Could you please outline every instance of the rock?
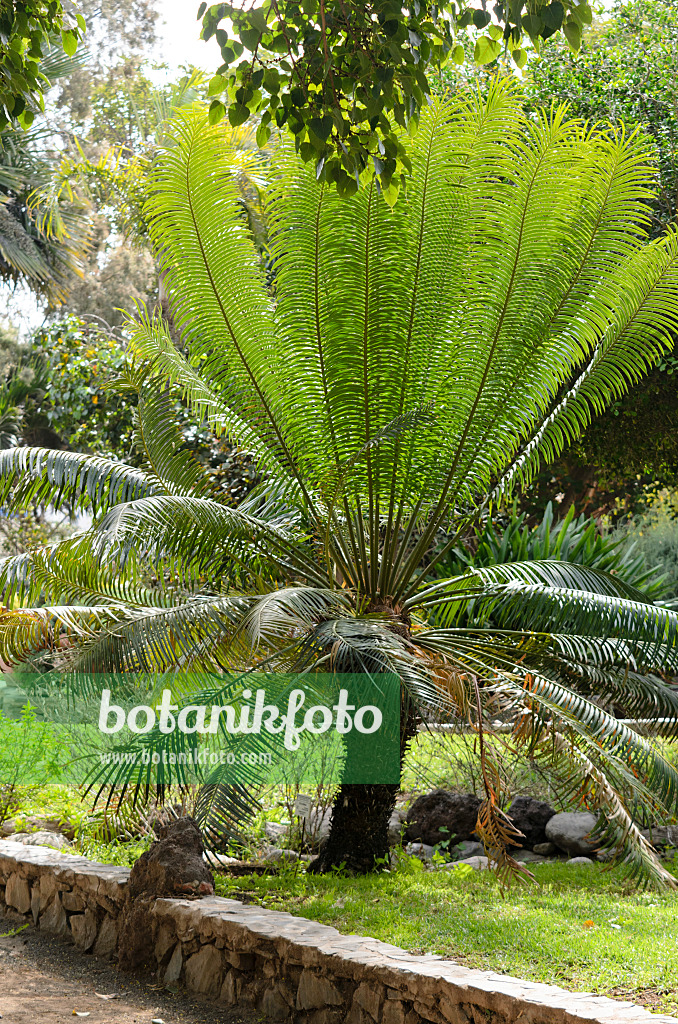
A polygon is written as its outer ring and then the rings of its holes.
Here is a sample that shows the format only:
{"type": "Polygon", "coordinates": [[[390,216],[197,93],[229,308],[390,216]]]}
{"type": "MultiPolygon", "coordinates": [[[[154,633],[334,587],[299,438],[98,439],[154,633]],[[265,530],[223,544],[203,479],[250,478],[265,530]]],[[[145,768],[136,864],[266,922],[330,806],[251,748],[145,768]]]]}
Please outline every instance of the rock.
{"type": "Polygon", "coordinates": [[[39,926],[41,930],[58,937],[64,937],[68,932],[68,926],[67,917],[58,894],[49,905],[39,919],[39,926]]]}
{"type": "Polygon", "coordinates": [[[62,904],[65,910],[71,912],[81,912],[85,910],[85,902],[82,896],[77,893],[71,892],[64,892],[62,896],[62,904]]]}
{"type": "Polygon", "coordinates": [[[217,870],[220,868],[227,868],[233,865],[243,863],[236,858],[220,854],[209,851],[204,852],[204,859],[209,865],[217,870]]]}
{"type": "Polygon", "coordinates": [[[564,862],[569,866],[585,866],[583,865],[593,866],[594,861],[587,857],[583,856],[576,856],[564,862]]]}
{"type": "Polygon", "coordinates": [[[263,859],[265,863],[293,863],[299,860],[299,853],[293,850],[274,847],[267,852],[263,859]]]}
{"type": "Polygon", "coordinates": [[[134,969],[151,960],[153,949],[150,921],[150,909],[158,897],[182,898],[214,894],[214,879],[204,859],[204,850],[200,830],[194,818],[185,817],[174,821],[163,830],[162,837],[133,864],[126,890],[124,903],[119,924],[118,947],[119,964],[122,969],[134,969]]]}
{"type": "Polygon", "coordinates": [[[466,858],[473,856],[485,856],[485,850],[483,844],[479,842],[469,841],[463,841],[450,849],[450,853],[455,859],[466,858]]]}
{"type": "Polygon", "coordinates": [[[566,812],[556,814],[548,821],[545,829],[547,838],[563,851],[578,856],[583,856],[592,853],[596,850],[598,843],[587,837],[595,826],[597,821],[596,816],[588,812],[566,812]]]}
{"type": "Polygon", "coordinates": [[[59,833],[45,830],[31,833],[16,833],[12,835],[10,841],[19,843],[26,846],[37,846],[50,847],[59,850],[67,850],[72,848],[72,845],[66,837],[59,833]]]}
{"type": "Polygon", "coordinates": [[[9,877],[6,887],[5,894],[5,903],[22,914],[26,914],[31,908],[31,893],[27,880],[16,873],[12,873],[9,877]]]}
{"type": "Polygon", "coordinates": [[[547,841],[547,842],[535,844],[532,848],[533,852],[544,857],[550,857],[555,855],[558,853],[558,849],[554,843],[547,841]]]}
{"type": "Polygon", "coordinates": [[[186,986],[188,990],[214,999],[219,993],[223,982],[223,958],[221,952],[212,945],[205,945],[199,951],[189,958],[186,964],[185,975],[186,986]]]}
{"type": "Polygon", "coordinates": [[[518,849],[514,851],[509,848],[509,853],[518,863],[542,863],[545,859],[544,857],[532,851],[525,849],[518,849]]]}
{"type": "Polygon", "coordinates": [[[390,847],[398,846],[402,842],[403,827],[403,823],[401,815],[399,811],[394,811],[388,823],[388,841],[390,847]]]}
{"type": "Polygon", "coordinates": [[[115,921],[111,916],[106,916],[103,921],[93,948],[94,955],[98,957],[108,957],[112,955],[115,950],[117,942],[117,926],[115,921]]]}
{"type": "Polygon", "coordinates": [[[655,826],[650,829],[642,830],[642,834],[653,846],[656,850],[663,850],[678,847],[678,826],[655,826]]]}
{"type": "Polygon", "coordinates": [[[457,868],[459,865],[466,864],[470,866],[475,870],[485,870],[489,869],[489,858],[486,856],[474,856],[452,862],[446,867],[453,869],[457,868]]]}
{"type": "Polygon", "coordinates": [[[434,846],[428,845],[420,842],[408,843],[404,850],[408,855],[417,857],[420,859],[430,861],[436,851],[434,846]]]}
{"type": "Polygon", "coordinates": [[[335,986],[327,979],[319,975],[314,974],[308,970],[303,970],[299,982],[296,999],[296,1009],[301,1010],[308,1010],[324,1008],[333,1005],[340,1006],[343,1002],[343,998],[335,986]]]}
{"type": "Polygon", "coordinates": [[[69,922],[75,945],[83,951],[87,951],[93,946],[97,936],[97,922],[95,914],[88,909],[84,914],[76,914],[71,917],[69,922]]]}
{"type": "Polygon", "coordinates": [[[481,802],[479,798],[473,794],[461,794],[443,790],[436,790],[417,799],[410,808],[407,817],[407,827],[404,834],[405,839],[409,841],[419,840],[428,845],[435,846],[448,840],[451,846],[461,841],[473,839],[476,825],[478,812],[481,802]]]}
{"type": "Polygon", "coordinates": [[[264,833],[267,840],[274,844],[289,833],[289,824],[285,824],[274,822],[265,822],[264,827],[264,833]]]}
{"type": "Polygon", "coordinates": [[[275,988],[269,988],[263,994],[260,1006],[262,1012],[269,1018],[276,1021],[284,1020],[288,1018],[290,1013],[290,1008],[286,1001],[279,991],[275,988]]]}
{"type": "Polygon", "coordinates": [[[179,981],[183,963],[183,959],[181,943],[177,943],[174,949],[167,967],[164,974],[164,986],[175,984],[179,981]]]}
{"type": "Polygon", "coordinates": [[[557,812],[547,803],[525,796],[520,796],[514,799],[508,811],[508,815],[524,837],[522,844],[525,849],[533,850],[535,844],[545,843],[547,839],[545,828],[547,823],[557,812]]]}

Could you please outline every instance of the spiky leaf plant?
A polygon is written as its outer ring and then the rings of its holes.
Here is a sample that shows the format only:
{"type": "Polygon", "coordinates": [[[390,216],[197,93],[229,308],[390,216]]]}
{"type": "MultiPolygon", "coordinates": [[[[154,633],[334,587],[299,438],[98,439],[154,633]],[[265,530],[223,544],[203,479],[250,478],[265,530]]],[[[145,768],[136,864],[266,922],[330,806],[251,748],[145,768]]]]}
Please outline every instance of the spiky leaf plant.
{"type": "MultiPolygon", "coordinates": [[[[515,725],[507,741],[568,776],[581,801],[600,812],[600,837],[638,875],[673,884],[636,826],[641,812],[678,809],[678,774],[657,747],[611,715],[612,702],[639,714],[678,718],[678,697],[664,679],[677,665],[678,616],[619,578],[594,568],[549,559],[469,569],[453,579],[435,579],[436,539],[445,528],[452,544],[498,500],[523,483],[670,347],[678,322],[678,235],[645,242],[651,170],[640,137],[569,121],[563,108],[529,122],[508,85],[497,83],[486,100],[435,102],[424,114],[408,149],[412,170],[407,188],[391,210],[373,182],[345,201],[320,183],[284,140],[274,153],[267,190],[275,294],[268,289],[240,208],[222,131],[194,113],[180,113],[155,176],[151,229],[183,349],[174,348],[161,320],[143,317],[133,325],[133,348],[152,371],[130,372],[128,385],[140,390],[138,444],[147,462],[144,472],[94,456],[20,448],[0,453],[3,504],[12,510],[40,502],[89,508],[95,520],[82,537],[4,563],[1,582],[7,596],[24,604],[0,620],[0,655],[14,660],[62,634],[68,635],[70,664],[89,671],[306,671],[397,672],[402,680],[402,749],[423,714],[452,714],[478,731],[487,791],[477,827],[500,870],[518,870],[506,849],[520,841],[502,811],[503,793],[485,738],[498,714],[515,725]],[[183,452],[170,418],[169,387],[180,389],[195,413],[257,460],[265,483],[236,509],[226,506],[199,465],[183,452]],[[470,628],[461,615],[471,598],[488,624],[470,628]]],[[[369,870],[388,854],[387,825],[398,787],[342,785],[337,792],[330,833],[315,868],[369,870]]],[[[246,795],[215,786],[200,802],[206,826],[230,822],[247,804],[246,795]]]]}

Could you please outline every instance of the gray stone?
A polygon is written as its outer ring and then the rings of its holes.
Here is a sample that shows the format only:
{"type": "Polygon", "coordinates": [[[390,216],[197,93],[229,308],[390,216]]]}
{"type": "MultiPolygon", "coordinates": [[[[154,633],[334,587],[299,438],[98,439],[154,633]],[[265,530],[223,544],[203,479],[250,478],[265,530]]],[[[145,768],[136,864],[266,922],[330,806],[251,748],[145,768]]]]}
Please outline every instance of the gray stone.
{"type": "Polygon", "coordinates": [[[227,974],[222,987],[220,996],[220,1000],[230,1005],[235,1005],[239,1002],[242,989],[242,977],[235,971],[231,970],[227,974]]]}
{"type": "Polygon", "coordinates": [[[564,862],[569,866],[593,866],[594,862],[590,858],[582,856],[576,856],[564,862]]]}
{"type": "Polygon", "coordinates": [[[469,865],[475,870],[485,870],[489,869],[489,858],[486,856],[477,855],[459,860],[451,863],[447,866],[451,869],[457,868],[460,865],[469,865]]]}
{"type": "Polygon", "coordinates": [[[11,836],[11,841],[20,843],[26,846],[39,846],[50,847],[59,850],[67,850],[72,848],[72,844],[64,835],[51,831],[44,830],[30,833],[17,833],[11,836]]]}
{"type": "Polygon", "coordinates": [[[62,904],[65,910],[71,912],[80,912],[85,910],[85,902],[82,896],[77,893],[71,892],[64,892],[62,896],[62,904]]]}
{"type": "Polygon", "coordinates": [[[75,914],[70,918],[69,922],[75,945],[83,951],[87,951],[93,946],[97,936],[97,920],[95,915],[91,910],[87,910],[84,914],[75,914]]]}
{"type": "Polygon", "coordinates": [[[112,917],[107,915],[102,922],[93,950],[94,955],[100,957],[109,957],[114,953],[117,943],[117,926],[116,922],[112,917]]]}
{"type": "Polygon", "coordinates": [[[547,823],[545,831],[548,839],[564,852],[579,856],[584,856],[595,851],[598,845],[596,841],[589,838],[589,834],[595,826],[597,821],[596,816],[588,812],[567,812],[554,815],[547,823]]]}
{"type": "Polygon", "coordinates": [[[285,824],[274,822],[264,822],[264,833],[268,841],[275,844],[288,834],[289,828],[289,824],[285,824]]]}
{"type": "Polygon", "coordinates": [[[354,994],[353,1001],[369,1014],[375,1022],[380,1020],[381,1009],[383,1001],[383,993],[380,987],[376,987],[365,982],[359,985],[354,994]]]}
{"type": "Polygon", "coordinates": [[[31,893],[27,880],[15,872],[11,874],[6,885],[5,896],[5,903],[22,914],[28,913],[31,908],[31,893]]]}
{"type": "Polygon", "coordinates": [[[185,979],[188,990],[209,997],[215,997],[219,994],[223,981],[223,960],[221,952],[213,945],[205,945],[196,953],[187,960],[185,972],[185,979]]]}
{"type": "Polygon", "coordinates": [[[456,858],[467,858],[473,856],[485,856],[485,850],[482,843],[473,841],[462,841],[451,848],[450,853],[456,858]]]}
{"type": "Polygon", "coordinates": [[[678,826],[655,826],[650,829],[642,830],[642,835],[658,850],[663,850],[678,847],[678,826]]]}
{"type": "Polygon", "coordinates": [[[384,1006],[383,1013],[380,1019],[382,1024],[405,1024],[407,1013],[404,1005],[401,1001],[389,1000],[384,1006]]]}
{"type": "Polygon", "coordinates": [[[310,1010],[335,1005],[341,1005],[343,1001],[341,995],[334,985],[327,979],[304,969],[300,978],[296,1000],[296,1009],[301,1010],[310,1010]]]}
{"type": "Polygon", "coordinates": [[[214,853],[210,851],[206,851],[203,856],[206,862],[213,868],[217,870],[220,868],[227,868],[235,864],[243,863],[236,858],[214,853]]]}
{"type": "Polygon", "coordinates": [[[299,852],[289,849],[283,849],[274,847],[266,853],[263,859],[265,863],[282,863],[280,862],[292,863],[299,860],[299,852]]]}
{"type": "Polygon", "coordinates": [[[180,977],[183,963],[182,948],[180,943],[177,943],[175,947],[167,967],[165,971],[163,981],[166,986],[177,983],[180,977]]]}
{"type": "Polygon", "coordinates": [[[65,936],[68,931],[68,926],[67,917],[58,894],[57,894],[47,908],[39,918],[39,925],[40,929],[50,934],[61,937],[65,936]]]}
{"type": "Polygon", "coordinates": [[[415,856],[423,860],[431,860],[436,852],[436,848],[433,846],[419,842],[413,842],[406,845],[405,852],[411,856],[415,856]]]}
{"type": "Polygon", "coordinates": [[[285,1020],[290,1014],[290,1008],[284,998],[276,988],[270,988],[265,991],[262,997],[260,1007],[261,1011],[273,1020],[285,1020]]]}
{"type": "Polygon", "coordinates": [[[35,884],[31,890],[31,911],[34,924],[37,924],[40,910],[40,889],[39,884],[35,884]]]}
{"type": "Polygon", "coordinates": [[[546,857],[557,855],[558,849],[555,844],[549,841],[550,842],[541,843],[534,845],[532,849],[534,853],[546,857]]]}
{"type": "Polygon", "coordinates": [[[525,849],[518,849],[514,851],[509,850],[510,855],[519,863],[542,863],[545,859],[544,857],[532,851],[525,849]]]}

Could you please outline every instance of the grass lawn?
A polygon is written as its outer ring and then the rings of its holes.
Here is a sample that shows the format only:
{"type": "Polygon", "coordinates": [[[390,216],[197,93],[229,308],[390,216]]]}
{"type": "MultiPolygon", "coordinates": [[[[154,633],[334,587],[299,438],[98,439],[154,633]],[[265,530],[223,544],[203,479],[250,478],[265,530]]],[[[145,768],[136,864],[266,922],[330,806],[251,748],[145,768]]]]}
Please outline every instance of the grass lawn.
{"type": "Polygon", "coordinates": [[[243,899],[335,926],[344,933],[374,936],[418,953],[436,953],[473,967],[492,970],[578,990],[631,999],[656,1012],[678,1013],[678,894],[640,890],[617,869],[536,865],[537,883],[516,885],[503,893],[493,877],[485,873],[450,871],[426,872],[406,857],[396,871],[366,878],[318,877],[287,870],[283,875],[241,878],[218,877],[217,893],[243,899]]]}

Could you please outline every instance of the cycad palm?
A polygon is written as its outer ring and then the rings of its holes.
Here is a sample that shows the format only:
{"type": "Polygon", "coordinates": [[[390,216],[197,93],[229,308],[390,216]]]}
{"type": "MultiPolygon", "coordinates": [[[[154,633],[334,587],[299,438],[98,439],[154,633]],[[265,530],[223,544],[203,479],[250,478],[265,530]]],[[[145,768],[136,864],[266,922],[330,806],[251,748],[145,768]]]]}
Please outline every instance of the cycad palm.
{"type": "MultiPolygon", "coordinates": [[[[659,751],[604,710],[614,700],[632,713],[676,717],[678,699],[658,674],[674,670],[678,617],[611,575],[556,561],[491,566],[430,585],[434,539],[445,528],[451,541],[555,452],[658,357],[678,325],[678,236],[644,244],[648,164],[640,141],[567,121],[561,109],[530,124],[507,86],[496,86],[485,104],[437,103],[425,112],[410,146],[412,171],[406,190],[391,211],[372,183],[346,202],[322,186],[284,143],[273,157],[268,208],[276,295],[269,294],[239,209],[222,132],[194,114],[181,115],[157,172],[151,211],[153,236],[188,359],[172,346],[161,321],[144,319],[134,326],[134,347],[155,375],[129,374],[140,391],[139,443],[148,463],[144,472],[92,457],[22,448],[0,454],[7,506],[59,500],[94,508],[98,518],[82,538],[4,564],[5,591],[45,606],[4,614],[1,656],[19,657],[61,628],[76,642],[70,656],[84,671],[164,670],[180,664],[214,670],[398,671],[403,683],[402,743],[408,743],[421,710],[442,707],[483,731],[487,706],[516,720],[512,741],[563,771],[601,814],[601,828],[634,869],[671,883],[632,821],[629,808],[678,807],[678,776],[659,751]],[[266,476],[261,492],[230,509],[198,465],[185,456],[168,420],[167,382],[180,389],[195,412],[253,456],[266,476]],[[469,600],[492,609],[491,626],[469,628],[457,620],[469,600]],[[523,628],[501,628],[504,618],[518,615],[523,628]]],[[[387,824],[396,786],[342,786],[337,796],[331,832],[318,866],[369,869],[387,853],[387,824]]],[[[496,857],[507,833],[491,764],[484,763],[488,797],[479,822],[487,845],[496,857]]]]}

